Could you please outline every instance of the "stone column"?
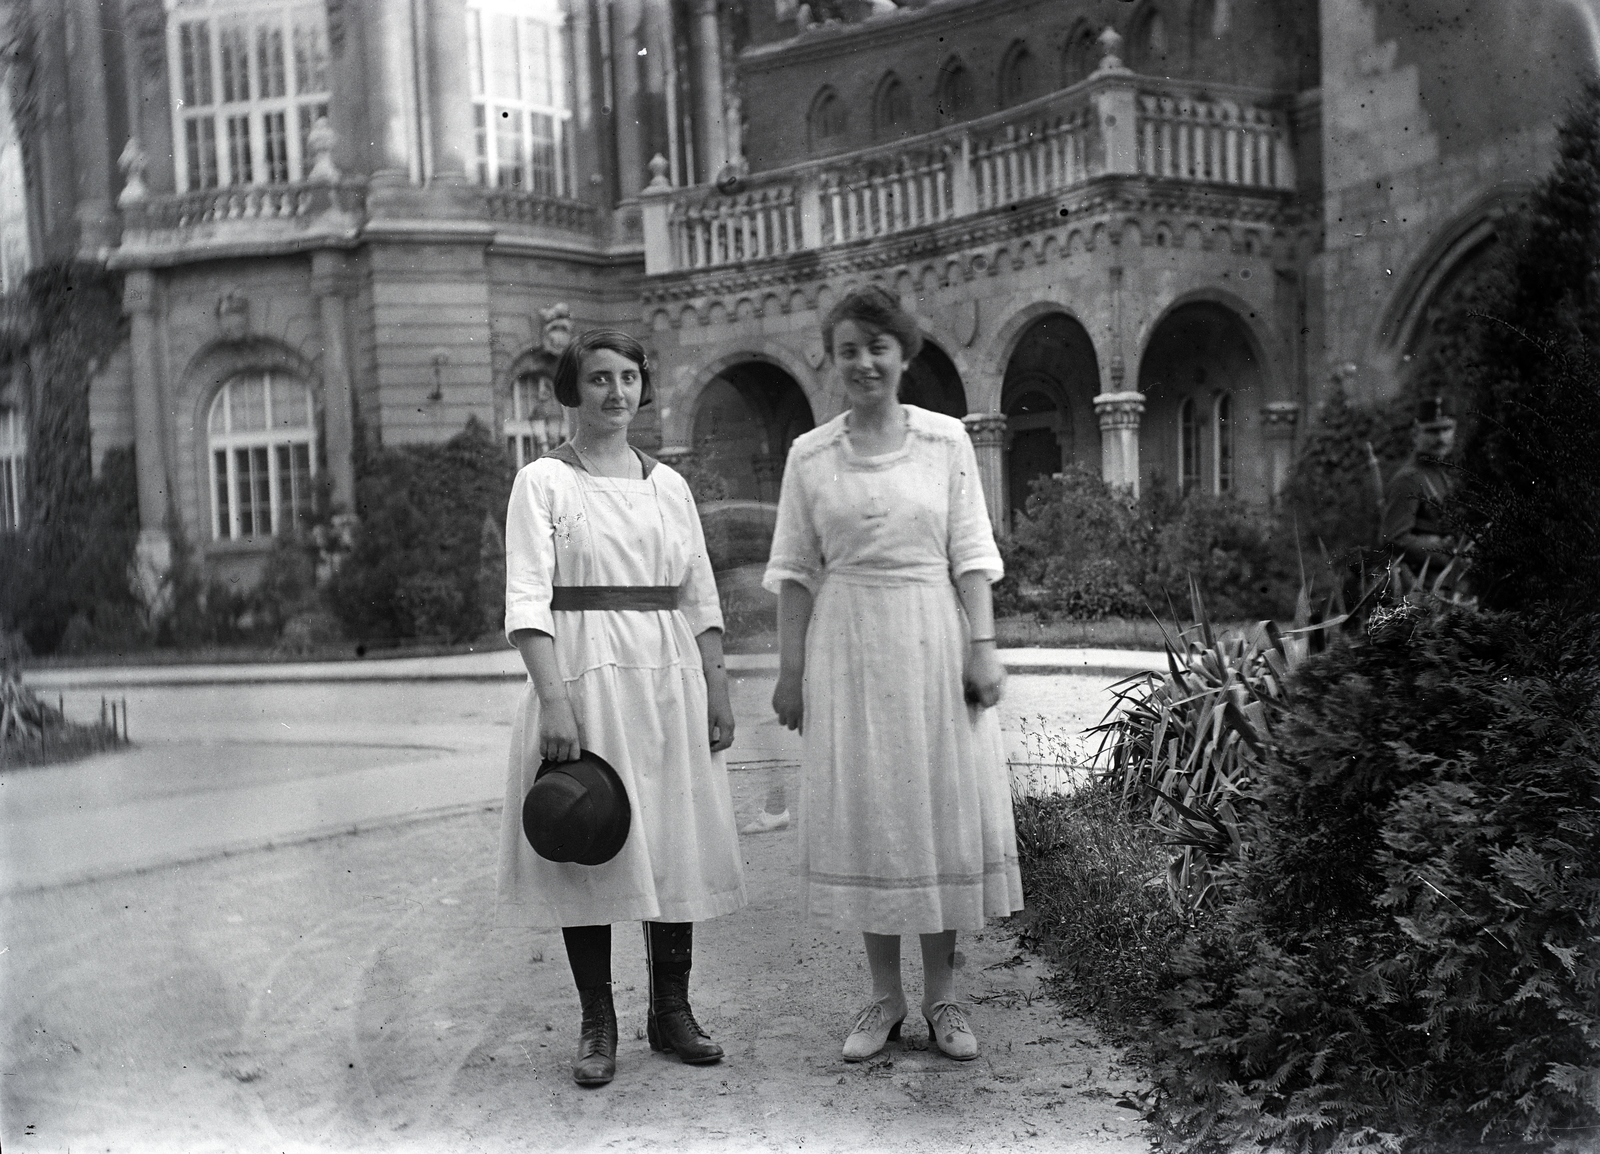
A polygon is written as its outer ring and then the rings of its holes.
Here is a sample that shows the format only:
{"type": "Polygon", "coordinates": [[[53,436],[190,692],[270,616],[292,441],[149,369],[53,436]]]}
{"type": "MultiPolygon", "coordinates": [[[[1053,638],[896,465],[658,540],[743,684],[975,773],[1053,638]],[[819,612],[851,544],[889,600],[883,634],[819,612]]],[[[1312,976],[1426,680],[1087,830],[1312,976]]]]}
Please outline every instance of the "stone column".
{"type": "Polygon", "coordinates": [[[759,500],[773,502],[778,499],[785,460],[781,455],[763,452],[753,456],[751,463],[758,490],[757,495],[759,500]]]}
{"type": "Polygon", "coordinates": [[[1265,404],[1261,411],[1263,435],[1266,444],[1269,487],[1270,495],[1275,499],[1282,491],[1288,481],[1293,462],[1294,437],[1300,406],[1294,401],[1276,401],[1265,404]]]}
{"type": "Polygon", "coordinates": [[[981,483],[992,527],[997,535],[1005,535],[1009,529],[1005,492],[1003,448],[1007,429],[1007,417],[998,413],[969,414],[963,418],[976,454],[981,483]]]}
{"type": "Polygon", "coordinates": [[[147,603],[153,605],[160,591],[160,582],[171,569],[171,545],[166,524],[170,487],[166,458],[162,390],[157,367],[157,335],[154,315],[155,277],[149,269],[128,270],[124,284],[123,310],[129,318],[139,523],[137,564],[147,603]]]}
{"type": "Polygon", "coordinates": [[[1134,496],[1138,496],[1140,475],[1139,448],[1139,431],[1145,396],[1137,391],[1119,391],[1096,395],[1093,400],[1101,431],[1102,457],[1102,477],[1108,484],[1128,489],[1134,496]]]}
{"type": "Polygon", "coordinates": [[[644,135],[640,117],[643,111],[640,87],[640,49],[644,48],[642,0],[618,0],[611,9],[613,21],[616,146],[616,159],[620,200],[631,200],[642,190],[648,157],[644,150],[644,135]]]}
{"type": "Polygon", "coordinates": [[[431,87],[429,95],[434,178],[450,183],[465,183],[475,161],[468,53],[466,7],[463,0],[428,0],[429,68],[431,87]]]}
{"type": "Polygon", "coordinates": [[[96,0],[75,0],[67,14],[73,81],[64,87],[70,104],[76,178],[76,212],[78,227],[78,253],[82,259],[97,260],[101,251],[116,241],[111,212],[111,173],[106,76],[102,44],[103,28],[96,0]]]}
{"type": "Polygon", "coordinates": [[[419,183],[422,174],[417,147],[415,53],[410,0],[370,0],[366,36],[368,48],[367,59],[373,65],[369,81],[373,152],[371,156],[372,176],[381,184],[419,183]]]}
{"type": "Polygon", "coordinates": [[[354,451],[354,402],[347,350],[346,281],[344,256],[336,250],[321,250],[312,253],[312,284],[318,299],[323,352],[322,367],[325,449],[332,483],[331,498],[337,513],[348,514],[355,508],[354,451]]]}
{"type": "Polygon", "coordinates": [[[711,182],[728,162],[727,135],[725,120],[721,42],[716,0],[693,0],[692,50],[694,55],[696,104],[695,117],[697,158],[700,163],[700,182],[711,182]]]}

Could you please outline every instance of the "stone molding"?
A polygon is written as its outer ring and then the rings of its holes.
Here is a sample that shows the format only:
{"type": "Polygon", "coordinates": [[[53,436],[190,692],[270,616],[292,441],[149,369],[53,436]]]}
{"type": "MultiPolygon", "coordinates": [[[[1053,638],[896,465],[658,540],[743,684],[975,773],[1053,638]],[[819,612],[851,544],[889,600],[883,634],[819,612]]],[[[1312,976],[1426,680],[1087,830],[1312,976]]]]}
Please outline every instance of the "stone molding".
{"type": "Polygon", "coordinates": [[[981,413],[964,416],[962,420],[975,447],[993,446],[998,447],[1003,445],[1008,426],[1008,418],[1003,414],[981,413]]]}
{"type": "Polygon", "coordinates": [[[1137,430],[1140,426],[1145,404],[1144,394],[1135,390],[1098,394],[1092,399],[1102,432],[1121,428],[1137,430]]]}
{"type": "Polygon", "coordinates": [[[1301,406],[1297,401],[1275,401],[1266,403],[1261,410],[1264,435],[1269,438],[1293,438],[1301,406]]]}

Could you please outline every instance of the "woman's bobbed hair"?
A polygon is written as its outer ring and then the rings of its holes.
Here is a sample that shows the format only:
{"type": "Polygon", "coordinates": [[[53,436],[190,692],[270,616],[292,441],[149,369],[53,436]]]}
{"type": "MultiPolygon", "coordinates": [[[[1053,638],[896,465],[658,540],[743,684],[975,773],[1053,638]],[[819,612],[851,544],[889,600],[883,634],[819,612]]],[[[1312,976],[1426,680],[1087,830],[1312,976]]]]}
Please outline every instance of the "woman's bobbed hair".
{"type": "Polygon", "coordinates": [[[638,365],[641,379],[640,407],[648,405],[653,399],[651,370],[645,350],[640,342],[626,333],[616,329],[590,329],[573,339],[562,353],[555,368],[552,385],[554,394],[559,403],[568,408],[577,408],[581,404],[579,380],[584,355],[597,350],[611,350],[638,365]]]}
{"type": "Polygon", "coordinates": [[[833,334],[837,325],[844,321],[852,321],[870,332],[882,332],[893,336],[900,345],[908,363],[917,356],[922,346],[922,336],[918,323],[902,306],[897,296],[879,285],[869,284],[846,293],[830,310],[822,325],[825,348],[829,356],[833,355],[833,334]]]}

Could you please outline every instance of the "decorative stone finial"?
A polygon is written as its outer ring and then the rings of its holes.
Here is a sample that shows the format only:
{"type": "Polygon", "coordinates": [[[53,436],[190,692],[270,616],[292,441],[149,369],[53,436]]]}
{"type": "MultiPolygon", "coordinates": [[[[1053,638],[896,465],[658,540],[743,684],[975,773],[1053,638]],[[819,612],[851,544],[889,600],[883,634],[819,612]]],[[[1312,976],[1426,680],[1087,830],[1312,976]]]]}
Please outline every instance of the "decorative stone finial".
{"type": "Polygon", "coordinates": [[[145,180],[147,158],[136,137],[130,137],[120,155],[118,165],[125,178],[124,186],[117,199],[118,207],[124,207],[146,201],[149,195],[145,180]]]}
{"type": "Polygon", "coordinates": [[[1107,26],[1097,39],[1103,50],[1103,55],[1096,69],[1097,72],[1109,72],[1126,70],[1120,54],[1123,44],[1123,38],[1112,26],[1107,26]]]}
{"type": "Polygon", "coordinates": [[[337,142],[337,136],[326,116],[318,117],[307,135],[306,142],[314,160],[307,178],[309,182],[330,184],[339,182],[341,175],[332,158],[332,154],[337,142]]]}
{"type": "Polygon", "coordinates": [[[672,186],[668,174],[670,165],[667,159],[658,153],[648,162],[648,168],[653,177],[647,187],[648,190],[670,190],[672,186]]]}

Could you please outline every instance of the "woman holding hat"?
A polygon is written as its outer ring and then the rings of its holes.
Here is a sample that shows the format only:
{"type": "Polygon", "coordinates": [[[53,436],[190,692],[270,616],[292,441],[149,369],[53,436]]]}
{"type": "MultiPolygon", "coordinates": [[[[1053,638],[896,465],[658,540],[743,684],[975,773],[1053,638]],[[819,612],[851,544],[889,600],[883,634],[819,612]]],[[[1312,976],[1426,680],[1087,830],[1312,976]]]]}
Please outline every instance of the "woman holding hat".
{"type": "Polygon", "coordinates": [[[803,908],[815,920],[862,931],[872,979],[871,1001],[857,1015],[843,1048],[845,1060],[863,1060],[897,1037],[908,1008],[900,979],[900,937],[919,935],[924,973],[922,1009],[932,1042],[953,1059],[975,1058],[978,1044],[955,993],[956,934],[1023,907],[1007,770],[995,713],[1003,675],[996,653],[990,585],[1003,574],[967,433],[961,421],[899,402],[899,381],[922,344],[917,324],[885,289],[871,286],[846,294],[824,320],[823,341],[839,372],[850,405],[845,413],[797,439],[789,452],[765,586],[780,596],[780,671],[772,703],[782,724],[804,732],[800,833],[803,908]]]}
{"type": "Polygon", "coordinates": [[[574,339],[557,362],[553,389],[576,425],[571,439],[519,471],[507,513],[507,635],[522,655],[531,679],[513,728],[498,887],[503,919],[541,927],[561,926],[582,1009],[581,1041],[573,1076],[581,1085],[604,1085],[614,1075],[617,1028],[610,982],[611,922],[643,920],[650,975],[650,1046],[695,1064],[718,1061],[723,1053],[697,1024],[687,999],[694,922],[732,912],[746,903],[734,815],[723,758],[734,732],[721,646],[722,616],[693,496],[678,473],[628,446],[627,431],[639,407],[651,400],[649,365],[640,343],[620,331],[595,330],[574,339]],[[599,862],[584,849],[541,856],[528,838],[560,842],[563,824],[582,847],[604,844],[599,862]]]}

